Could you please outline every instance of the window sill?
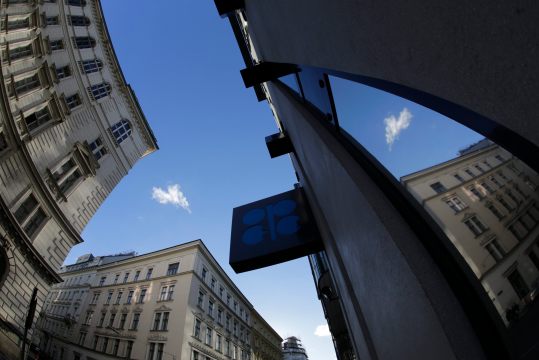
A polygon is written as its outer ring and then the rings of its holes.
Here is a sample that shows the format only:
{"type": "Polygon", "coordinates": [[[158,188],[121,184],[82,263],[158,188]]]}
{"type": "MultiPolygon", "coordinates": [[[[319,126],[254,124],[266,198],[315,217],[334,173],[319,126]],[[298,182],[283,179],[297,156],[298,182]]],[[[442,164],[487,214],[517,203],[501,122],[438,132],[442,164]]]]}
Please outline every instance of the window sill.
{"type": "Polygon", "coordinates": [[[157,300],[156,302],[158,303],[165,302],[170,302],[174,300],[175,299],[165,299],[161,300],[157,300]]]}

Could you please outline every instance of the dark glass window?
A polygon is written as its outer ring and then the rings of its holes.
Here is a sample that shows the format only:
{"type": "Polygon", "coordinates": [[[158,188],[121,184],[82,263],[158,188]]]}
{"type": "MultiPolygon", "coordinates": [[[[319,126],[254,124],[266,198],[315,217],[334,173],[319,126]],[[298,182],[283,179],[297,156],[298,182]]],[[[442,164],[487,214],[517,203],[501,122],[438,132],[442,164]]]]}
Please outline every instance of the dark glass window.
{"type": "Polygon", "coordinates": [[[90,25],[90,19],[84,16],[67,15],[68,21],[68,23],[73,26],[86,26],[90,25]]]}
{"type": "Polygon", "coordinates": [[[103,65],[102,61],[98,59],[93,59],[91,60],[80,61],[79,63],[81,68],[84,73],[91,73],[96,72],[102,69],[103,65]]]}
{"type": "Polygon", "coordinates": [[[115,139],[117,144],[119,144],[129,137],[131,133],[131,128],[130,123],[126,120],[121,120],[121,121],[115,124],[110,128],[113,135],[115,139]]]}
{"type": "Polygon", "coordinates": [[[71,40],[73,40],[73,46],[76,48],[80,49],[91,48],[95,47],[96,43],[95,39],[91,38],[93,37],[85,36],[87,37],[75,37],[71,40]]]}
{"type": "Polygon", "coordinates": [[[173,263],[168,265],[167,274],[168,275],[175,275],[178,271],[179,267],[179,263],[173,263]]]}

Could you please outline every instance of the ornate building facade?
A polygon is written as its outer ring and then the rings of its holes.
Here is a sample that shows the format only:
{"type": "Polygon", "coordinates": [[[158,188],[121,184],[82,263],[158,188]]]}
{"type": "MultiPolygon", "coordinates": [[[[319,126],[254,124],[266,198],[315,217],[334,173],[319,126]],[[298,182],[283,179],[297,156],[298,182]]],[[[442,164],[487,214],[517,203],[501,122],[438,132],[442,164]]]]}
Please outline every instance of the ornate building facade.
{"type": "Polygon", "coordinates": [[[259,359],[280,359],[279,346],[280,338],[228,277],[201,241],[197,240],[135,257],[129,254],[94,259],[90,256],[66,267],[62,275],[64,282],[54,287],[48,299],[40,327],[44,334],[40,346],[52,358],[88,360],[126,358],[155,360],[168,359],[234,359],[238,360],[259,359]]]}
{"type": "Polygon", "coordinates": [[[254,308],[252,311],[252,336],[251,340],[252,348],[252,360],[278,360],[282,359],[281,346],[282,339],[278,333],[269,325],[254,308]]]}
{"type": "Polygon", "coordinates": [[[536,172],[510,153],[488,140],[483,140],[462,151],[458,157],[445,162],[402,177],[401,182],[429,212],[447,234],[483,286],[503,320],[508,323],[519,318],[517,313],[524,313],[527,305],[534,301],[539,291],[539,195],[538,191],[539,177],[536,172]]]}
{"type": "Polygon", "coordinates": [[[62,280],[57,273],[71,247],[83,241],[79,235],[102,202],[139,159],[157,149],[157,143],[134,94],[124,78],[110,41],[99,0],[40,1],[28,0],[2,0],[0,8],[0,56],[2,81],[0,85],[0,172],[0,352],[13,356],[20,346],[28,306],[33,289],[37,288],[37,313],[51,285],[62,280]]]}

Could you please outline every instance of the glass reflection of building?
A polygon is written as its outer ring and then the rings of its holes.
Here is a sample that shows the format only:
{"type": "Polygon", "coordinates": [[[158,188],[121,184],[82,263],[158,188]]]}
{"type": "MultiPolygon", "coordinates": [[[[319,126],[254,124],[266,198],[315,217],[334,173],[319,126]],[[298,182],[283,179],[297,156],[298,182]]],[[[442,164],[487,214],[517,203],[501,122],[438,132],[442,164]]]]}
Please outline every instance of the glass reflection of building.
{"type": "Polygon", "coordinates": [[[534,300],[537,295],[539,280],[539,230],[536,226],[539,222],[539,194],[537,190],[539,175],[525,164],[500,147],[488,140],[483,140],[460,151],[458,157],[402,177],[401,182],[438,222],[481,282],[499,312],[506,321],[512,317],[516,304],[519,312],[534,300]]]}
{"type": "Polygon", "coordinates": [[[246,67],[240,72],[246,87],[252,87],[258,101],[266,100],[274,116],[278,133],[267,139],[267,146],[290,156],[299,182],[304,190],[321,234],[328,271],[321,271],[319,257],[309,257],[317,288],[334,340],[338,323],[346,328],[354,354],[360,359],[507,359],[534,360],[539,358],[539,308],[534,294],[537,258],[536,233],[536,186],[539,166],[539,126],[532,118],[539,112],[537,100],[539,55],[529,52],[529,44],[539,43],[539,34],[531,28],[539,3],[527,4],[510,15],[509,4],[492,9],[477,23],[474,8],[445,0],[427,8],[417,2],[395,2],[388,8],[386,3],[312,0],[278,1],[274,3],[215,0],[219,14],[228,18],[246,67]],[[419,169],[450,167],[466,159],[476,159],[449,174],[421,185],[404,187],[399,178],[419,169]],[[454,159],[455,150],[486,137],[501,147],[481,142],[454,159]],[[285,139],[290,145],[281,147],[270,139],[285,139]],[[338,303],[341,315],[328,309],[338,303]]]}

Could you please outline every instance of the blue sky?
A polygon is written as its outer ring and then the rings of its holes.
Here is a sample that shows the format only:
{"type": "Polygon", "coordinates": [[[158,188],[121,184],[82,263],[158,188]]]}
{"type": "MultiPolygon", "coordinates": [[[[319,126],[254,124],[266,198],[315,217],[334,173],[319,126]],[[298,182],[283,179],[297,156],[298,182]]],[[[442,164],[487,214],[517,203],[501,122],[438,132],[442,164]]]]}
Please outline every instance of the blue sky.
{"type": "Polygon", "coordinates": [[[107,199],[82,234],[85,242],[73,248],[65,262],[72,263],[79,256],[89,252],[99,255],[131,250],[143,253],[201,238],[225,270],[256,308],[283,337],[294,335],[302,338],[311,360],[335,360],[331,338],[314,336],[315,329],[325,321],[315,290],[308,263],[305,258],[264,269],[236,275],[228,264],[232,208],[291,189],[296,180],[288,157],[270,159],[263,138],[278,130],[266,102],[258,103],[252,89],[244,89],[239,71],[244,65],[228,21],[219,17],[212,1],[160,1],[150,6],[142,1],[102,0],[107,23],[117,55],[127,80],[133,87],[158,140],[160,150],[139,162],[107,199]],[[190,213],[179,207],[161,204],[152,199],[152,188],[159,187],[164,190],[177,183],[189,203],[190,213]]]}
{"type": "MultiPolygon", "coordinates": [[[[91,252],[100,255],[132,250],[143,253],[201,238],[225,270],[256,308],[283,337],[294,335],[302,339],[311,360],[327,360],[336,359],[330,336],[315,336],[315,329],[325,322],[306,258],[238,275],[233,272],[228,263],[232,208],[291,189],[296,181],[288,156],[270,159],[263,138],[277,131],[270,109],[265,102],[258,103],[252,89],[245,89],[239,72],[244,66],[228,22],[217,15],[213,1],[160,1],[149,6],[141,1],[102,0],[110,33],[125,76],[134,89],[159,142],[160,150],[139,162],[108,198],[82,234],[86,242],[73,248],[65,262],[72,263],[80,255],[91,252]],[[156,196],[163,202],[170,200],[169,186],[173,187],[179,206],[160,203],[152,198],[152,188],[164,190],[156,196]]],[[[334,79],[332,84],[341,125],[356,137],[398,177],[455,156],[458,149],[480,139],[478,135],[446,120],[441,116],[412,103],[348,81],[334,79]]]]}

